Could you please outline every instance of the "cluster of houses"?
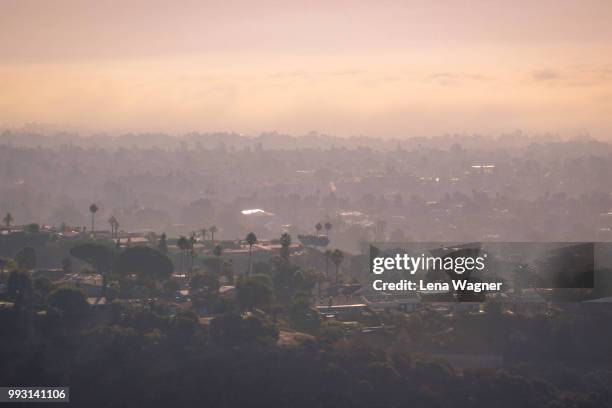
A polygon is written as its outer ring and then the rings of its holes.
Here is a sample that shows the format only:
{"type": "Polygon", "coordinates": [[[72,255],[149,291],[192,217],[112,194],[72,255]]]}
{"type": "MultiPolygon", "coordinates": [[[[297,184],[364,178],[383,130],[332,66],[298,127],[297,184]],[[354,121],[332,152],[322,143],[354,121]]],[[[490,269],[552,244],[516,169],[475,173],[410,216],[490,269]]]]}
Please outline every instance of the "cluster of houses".
{"type": "MultiPolygon", "coordinates": [[[[485,313],[485,302],[465,302],[457,301],[451,292],[442,293],[438,291],[405,291],[400,294],[375,291],[361,287],[354,291],[350,297],[338,296],[329,298],[325,305],[325,299],[319,299],[320,304],[314,306],[321,316],[328,319],[355,316],[361,314],[373,314],[391,311],[397,311],[409,313],[425,309],[439,312],[443,314],[464,313],[485,313]],[[341,302],[345,299],[353,302],[341,302]]],[[[501,293],[490,296],[488,300],[495,300],[501,305],[504,312],[511,313],[522,311],[537,313],[547,311],[552,305],[535,289],[525,289],[520,294],[508,293],[501,293]]],[[[356,285],[339,285],[343,288],[356,285]]]]}

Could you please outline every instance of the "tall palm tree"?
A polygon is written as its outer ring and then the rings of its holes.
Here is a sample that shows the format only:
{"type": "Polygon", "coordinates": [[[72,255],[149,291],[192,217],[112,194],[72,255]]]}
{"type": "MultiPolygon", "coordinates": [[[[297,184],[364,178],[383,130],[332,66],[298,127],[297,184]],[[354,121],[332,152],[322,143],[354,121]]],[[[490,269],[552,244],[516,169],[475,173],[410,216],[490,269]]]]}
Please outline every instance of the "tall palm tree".
{"type": "Polygon", "coordinates": [[[112,215],[108,220],[109,225],[110,223],[111,231],[111,236],[113,237],[117,236],[117,235],[119,224],[115,216],[112,215]]]}
{"type": "Polygon", "coordinates": [[[120,225],[117,219],[113,217],[114,219],[114,233],[116,237],[118,234],[118,229],[120,225]]]}
{"type": "Polygon", "coordinates": [[[91,234],[95,233],[94,232],[95,213],[99,210],[98,206],[94,203],[92,203],[89,208],[89,210],[91,214],[91,234]]]}
{"type": "Polygon", "coordinates": [[[10,227],[13,221],[13,217],[10,212],[7,212],[7,213],[3,219],[4,224],[5,222],[6,227],[9,231],[10,233],[10,227]]]}
{"type": "Polygon", "coordinates": [[[184,271],[185,257],[185,252],[188,246],[188,241],[186,237],[181,235],[178,239],[177,242],[177,247],[179,248],[180,252],[180,265],[181,271],[185,272],[184,271]]]}
{"type": "Polygon", "coordinates": [[[221,258],[220,258],[223,252],[223,248],[221,245],[217,244],[218,245],[215,245],[212,252],[218,261],[217,263],[218,267],[218,268],[217,272],[219,276],[222,274],[223,270],[222,265],[221,258]]]}
{"type": "Polygon", "coordinates": [[[319,235],[321,230],[322,230],[323,227],[321,223],[320,222],[315,225],[315,227],[317,236],[319,235]]]}
{"type": "Polygon", "coordinates": [[[257,243],[257,239],[256,235],[252,232],[248,233],[245,239],[247,243],[249,246],[249,264],[248,275],[246,276],[250,277],[252,273],[253,264],[252,263],[252,248],[255,243],[257,243]]]}
{"type": "Polygon", "coordinates": [[[327,249],[324,254],[325,256],[325,273],[327,278],[329,279],[329,261],[333,253],[333,251],[329,249],[327,249]]]}
{"type": "Polygon", "coordinates": [[[321,299],[321,286],[325,279],[326,278],[324,274],[323,274],[319,271],[318,270],[316,275],[317,283],[317,290],[318,298],[321,299]]]}
{"type": "Polygon", "coordinates": [[[195,244],[197,241],[196,236],[196,232],[192,233],[189,239],[189,248],[191,257],[190,258],[190,272],[193,268],[196,254],[195,249],[195,244]]]}
{"type": "Polygon", "coordinates": [[[332,228],[332,224],[328,221],[329,222],[325,222],[324,227],[326,231],[326,234],[329,238],[329,232],[332,228]]]}
{"type": "Polygon", "coordinates": [[[208,230],[206,228],[202,228],[200,231],[200,233],[202,241],[203,242],[205,241],[207,233],[208,233],[208,230]]]}
{"type": "Polygon", "coordinates": [[[331,258],[336,267],[335,283],[338,283],[339,271],[340,266],[344,258],[344,255],[342,251],[338,249],[335,249],[332,253],[331,258]]]}
{"type": "Polygon", "coordinates": [[[211,239],[213,246],[214,244],[214,235],[218,230],[216,226],[214,225],[212,225],[209,229],[209,231],[211,235],[211,239]]]}

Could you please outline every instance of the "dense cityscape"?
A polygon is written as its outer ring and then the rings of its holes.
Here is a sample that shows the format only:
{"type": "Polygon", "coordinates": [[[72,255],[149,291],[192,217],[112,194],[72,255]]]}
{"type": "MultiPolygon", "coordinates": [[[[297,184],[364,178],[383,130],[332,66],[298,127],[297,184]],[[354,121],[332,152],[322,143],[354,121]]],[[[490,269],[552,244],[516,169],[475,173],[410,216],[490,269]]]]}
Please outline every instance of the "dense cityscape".
{"type": "Polygon", "coordinates": [[[513,276],[528,273],[515,264],[504,291],[467,297],[461,291],[373,291],[369,266],[370,244],[414,242],[611,241],[612,209],[608,178],[612,171],[612,145],[588,139],[536,141],[521,135],[505,145],[470,136],[406,141],[345,140],[311,135],[295,139],[295,146],[267,148],[264,136],[254,139],[238,136],[199,146],[195,136],[173,139],[161,136],[151,146],[131,147],[90,143],[75,136],[52,137],[6,132],[0,137],[0,297],[2,384],[71,384],[71,399],[81,406],[243,406],[256,395],[259,406],[400,406],[410,402],[417,406],[597,407],[610,405],[609,345],[610,289],[601,279],[594,290],[573,295],[512,285],[513,276]]]}

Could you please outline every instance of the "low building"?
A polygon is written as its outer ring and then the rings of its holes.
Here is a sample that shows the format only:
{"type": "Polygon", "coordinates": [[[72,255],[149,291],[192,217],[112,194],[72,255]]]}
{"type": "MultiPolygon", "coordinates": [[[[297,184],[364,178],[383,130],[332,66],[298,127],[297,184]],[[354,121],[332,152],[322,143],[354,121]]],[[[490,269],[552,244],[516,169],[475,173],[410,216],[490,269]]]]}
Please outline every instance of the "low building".
{"type": "Polygon", "coordinates": [[[362,313],[368,311],[368,307],[364,302],[359,304],[346,304],[342,305],[320,306],[316,306],[316,309],[319,314],[326,316],[333,316],[348,315],[358,313],[362,313]]]}
{"type": "Polygon", "coordinates": [[[375,312],[382,312],[390,310],[397,310],[405,312],[410,312],[421,308],[421,301],[415,293],[408,293],[404,296],[400,297],[385,293],[379,293],[371,293],[365,294],[361,297],[363,301],[367,305],[369,309],[375,312]]]}
{"type": "Polygon", "coordinates": [[[91,275],[82,275],[75,273],[68,275],[55,283],[62,284],[69,284],[74,286],[84,291],[85,295],[89,297],[98,297],[101,295],[103,283],[103,279],[102,275],[97,274],[91,275]]]}

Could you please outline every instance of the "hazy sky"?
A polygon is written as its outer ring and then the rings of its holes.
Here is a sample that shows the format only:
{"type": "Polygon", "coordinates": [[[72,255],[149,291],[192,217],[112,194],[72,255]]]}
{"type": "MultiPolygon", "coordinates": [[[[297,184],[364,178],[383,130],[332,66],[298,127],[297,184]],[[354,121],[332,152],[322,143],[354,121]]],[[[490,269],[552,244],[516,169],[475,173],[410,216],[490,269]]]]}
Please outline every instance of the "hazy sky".
{"type": "Polygon", "coordinates": [[[612,2],[592,0],[387,1],[276,1],[268,0],[230,1],[65,1],[0,0],[0,125],[18,126],[28,122],[73,126],[92,131],[163,131],[172,132],[228,130],[252,134],[272,130],[300,134],[312,130],[339,135],[406,136],[462,132],[497,133],[521,129],[530,132],[553,132],[571,135],[585,131],[604,139],[612,136],[612,2]]]}

